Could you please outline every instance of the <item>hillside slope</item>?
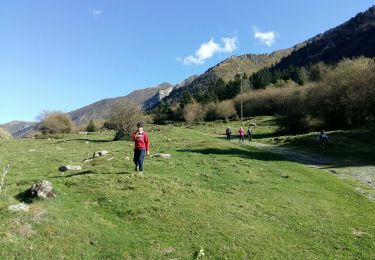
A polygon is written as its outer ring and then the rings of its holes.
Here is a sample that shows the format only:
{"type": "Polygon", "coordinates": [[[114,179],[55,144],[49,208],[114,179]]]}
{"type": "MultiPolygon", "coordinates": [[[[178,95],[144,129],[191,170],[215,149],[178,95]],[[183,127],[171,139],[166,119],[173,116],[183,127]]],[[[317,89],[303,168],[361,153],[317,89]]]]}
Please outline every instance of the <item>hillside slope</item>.
{"type": "Polygon", "coordinates": [[[133,102],[142,106],[147,101],[162,90],[168,89],[172,87],[172,85],[168,83],[163,83],[154,87],[136,90],[125,96],[113,98],[104,99],[91,104],[73,111],[69,112],[71,119],[78,125],[86,123],[92,119],[104,119],[108,118],[110,114],[111,108],[115,103],[122,100],[127,99],[133,102]]]}
{"type": "Polygon", "coordinates": [[[375,57],[375,5],[366,11],[358,14],[348,21],[336,27],[314,37],[308,40],[305,46],[294,51],[289,55],[283,58],[276,66],[278,68],[284,68],[291,65],[298,66],[303,66],[311,63],[324,62],[336,62],[345,57],[349,58],[361,56],[370,57],[375,57]]]}

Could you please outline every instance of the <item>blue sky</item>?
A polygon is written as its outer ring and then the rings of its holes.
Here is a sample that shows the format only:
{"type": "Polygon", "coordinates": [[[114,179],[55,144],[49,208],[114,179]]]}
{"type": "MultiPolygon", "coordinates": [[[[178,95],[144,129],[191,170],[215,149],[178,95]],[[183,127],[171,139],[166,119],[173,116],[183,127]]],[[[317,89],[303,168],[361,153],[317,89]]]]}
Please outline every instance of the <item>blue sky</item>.
{"type": "Polygon", "coordinates": [[[324,0],[307,1],[287,0],[283,1],[275,0],[260,1],[240,0],[225,1],[221,0],[148,0],[129,1],[125,0],[66,0],[62,1],[40,0],[0,0],[0,124],[13,120],[33,120],[43,110],[68,112],[105,98],[128,95],[132,90],[153,86],[164,82],[177,83],[192,75],[201,73],[229,56],[250,53],[268,53],[278,49],[287,48],[338,25],[374,5],[375,1],[357,0],[324,0]]]}

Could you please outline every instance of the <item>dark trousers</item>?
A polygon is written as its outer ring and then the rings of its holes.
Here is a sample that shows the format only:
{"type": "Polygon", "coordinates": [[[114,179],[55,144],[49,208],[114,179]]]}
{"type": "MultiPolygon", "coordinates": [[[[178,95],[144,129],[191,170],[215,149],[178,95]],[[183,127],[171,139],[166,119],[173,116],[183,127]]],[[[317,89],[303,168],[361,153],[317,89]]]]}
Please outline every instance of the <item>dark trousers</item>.
{"type": "Polygon", "coordinates": [[[144,149],[134,149],[134,157],[133,162],[134,162],[136,167],[139,167],[139,171],[143,171],[143,163],[145,156],[146,150],[144,149]]]}
{"type": "Polygon", "coordinates": [[[248,137],[249,143],[252,139],[252,134],[249,134],[248,137]]]}
{"type": "Polygon", "coordinates": [[[225,135],[227,136],[227,140],[231,140],[231,135],[229,134],[225,135]]]}

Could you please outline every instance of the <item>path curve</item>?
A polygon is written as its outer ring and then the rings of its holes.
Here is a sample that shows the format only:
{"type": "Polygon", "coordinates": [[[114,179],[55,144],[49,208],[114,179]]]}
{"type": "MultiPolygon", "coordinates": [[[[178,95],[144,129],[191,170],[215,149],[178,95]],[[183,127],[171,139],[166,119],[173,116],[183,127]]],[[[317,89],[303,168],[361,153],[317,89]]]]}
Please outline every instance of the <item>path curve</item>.
{"type": "Polygon", "coordinates": [[[323,170],[332,174],[337,174],[340,178],[344,179],[350,177],[355,179],[365,184],[366,189],[359,187],[356,188],[356,191],[368,197],[371,201],[375,201],[375,166],[345,166],[343,162],[339,160],[322,155],[318,154],[309,153],[305,151],[296,150],[296,149],[261,143],[252,141],[247,143],[249,145],[253,147],[274,153],[282,155],[288,159],[296,162],[301,163],[310,167],[319,169],[323,170]]]}

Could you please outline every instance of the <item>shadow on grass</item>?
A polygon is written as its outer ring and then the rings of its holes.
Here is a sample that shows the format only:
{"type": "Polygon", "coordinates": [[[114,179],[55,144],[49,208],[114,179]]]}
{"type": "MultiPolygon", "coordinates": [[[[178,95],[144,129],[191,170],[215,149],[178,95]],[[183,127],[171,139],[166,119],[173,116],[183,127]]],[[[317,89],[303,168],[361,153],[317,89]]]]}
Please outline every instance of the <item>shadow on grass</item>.
{"type": "Polygon", "coordinates": [[[113,140],[100,140],[84,138],[72,138],[74,139],[61,140],[56,142],[56,144],[70,142],[77,141],[82,142],[86,142],[86,141],[94,143],[102,143],[113,142],[113,140]]]}
{"type": "Polygon", "coordinates": [[[237,156],[244,158],[251,159],[267,161],[286,161],[287,159],[282,156],[277,154],[271,153],[267,151],[256,150],[256,151],[240,149],[236,148],[228,148],[224,149],[214,148],[206,148],[202,149],[180,149],[176,151],[183,152],[198,153],[206,155],[214,154],[215,155],[237,156]]]}
{"type": "Polygon", "coordinates": [[[39,198],[37,198],[33,196],[32,195],[30,189],[28,189],[26,190],[22,192],[21,192],[15,196],[16,199],[21,202],[29,204],[33,203],[34,201],[38,199],[39,198]]]}
{"type": "Polygon", "coordinates": [[[58,176],[54,176],[50,178],[67,178],[77,176],[84,175],[95,174],[99,175],[114,174],[118,174],[120,175],[125,174],[129,174],[129,175],[132,173],[124,171],[115,173],[97,173],[94,171],[90,170],[86,170],[86,171],[79,172],[66,175],[58,176]]]}

